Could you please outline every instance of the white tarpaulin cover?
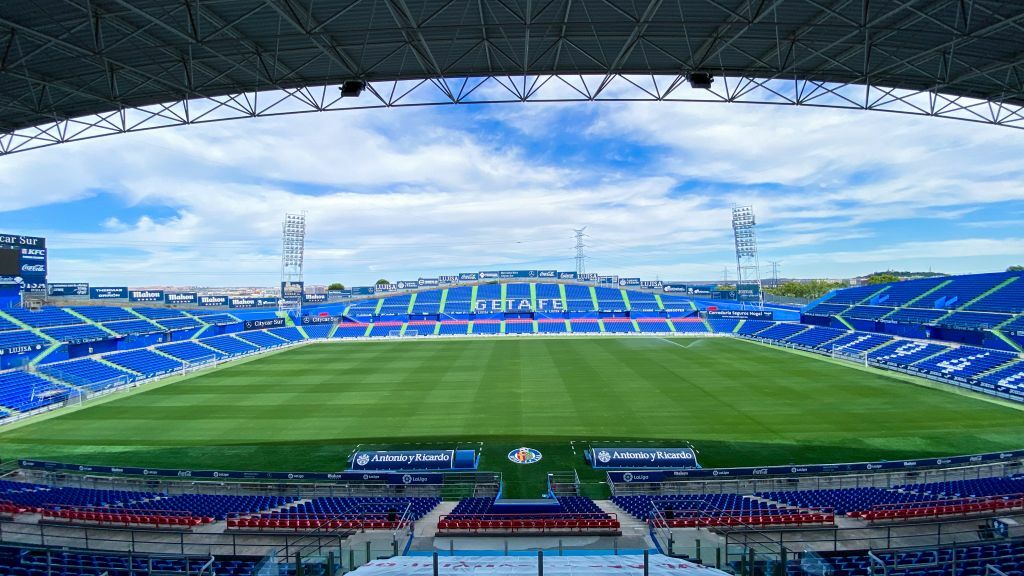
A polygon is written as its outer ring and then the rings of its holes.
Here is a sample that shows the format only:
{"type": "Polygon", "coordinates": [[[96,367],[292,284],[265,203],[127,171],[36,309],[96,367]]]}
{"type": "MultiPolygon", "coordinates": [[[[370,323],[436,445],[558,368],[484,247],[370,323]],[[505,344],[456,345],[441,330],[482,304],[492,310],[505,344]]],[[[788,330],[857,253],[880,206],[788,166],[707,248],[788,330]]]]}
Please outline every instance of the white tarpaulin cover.
{"type": "MultiPolygon", "coordinates": [[[[582,576],[643,575],[643,555],[581,555],[577,556],[544,556],[544,576],[582,576]]],[[[533,556],[472,556],[468,557],[439,557],[439,575],[508,576],[531,576],[537,574],[537,558],[533,556]]],[[[373,561],[353,572],[353,576],[432,576],[432,557],[421,556],[411,557],[407,556],[373,561]]],[[[728,576],[726,572],[657,554],[649,556],[649,575],[654,576],[728,576]]]]}

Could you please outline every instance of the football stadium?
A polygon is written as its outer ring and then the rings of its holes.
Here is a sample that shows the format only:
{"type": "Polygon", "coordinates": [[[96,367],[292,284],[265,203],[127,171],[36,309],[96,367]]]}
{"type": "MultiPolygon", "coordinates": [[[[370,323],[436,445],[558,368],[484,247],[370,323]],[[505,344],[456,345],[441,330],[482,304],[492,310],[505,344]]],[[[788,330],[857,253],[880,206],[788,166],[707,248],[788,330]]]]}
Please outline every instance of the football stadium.
{"type": "MultiPolygon", "coordinates": [[[[57,224],[66,213],[93,220],[73,194],[28,210],[17,177],[48,182],[63,170],[25,171],[23,161],[46,153],[74,178],[87,146],[127,171],[133,163],[116,155],[139,135],[167,133],[166,156],[195,130],[327,112],[408,118],[450,105],[481,110],[541,109],[558,117],[580,107],[644,102],[653,109],[719,103],[846,110],[844,118],[922,116],[956,134],[989,125],[1002,144],[1024,128],[1020,7],[1001,2],[650,1],[556,0],[547,3],[449,0],[16,1],[0,5],[0,182],[10,189],[0,231],[0,574],[16,576],[399,576],[403,575],[1020,576],[1024,571],[1024,269],[1015,260],[1024,198],[1011,190],[992,222],[950,200],[931,218],[952,230],[1007,226],[1012,232],[983,245],[998,259],[971,261],[957,273],[884,273],[827,283],[798,278],[787,284],[820,287],[805,297],[787,294],[760,254],[794,242],[824,242],[800,226],[771,224],[787,214],[753,190],[749,202],[715,199],[729,222],[707,233],[729,238],[723,280],[665,280],[681,266],[618,259],[622,271],[587,264],[598,226],[575,229],[575,259],[495,258],[485,269],[454,244],[395,244],[390,254],[362,260],[344,226],[358,227],[359,213],[324,217],[299,205],[268,220],[253,205],[233,203],[226,188],[199,191],[274,236],[270,260],[230,234],[228,217],[203,252],[167,233],[144,245],[128,233],[123,213],[157,230],[141,199],[101,223],[114,237],[108,259],[77,225],[57,224]],[[364,266],[363,275],[410,269],[416,279],[319,286],[318,253],[364,266]],[[447,269],[424,253],[445,253],[447,269]],[[138,254],[164,249],[162,262],[138,254]]],[[[869,253],[914,250],[911,219],[896,215],[869,253]]],[[[404,203],[373,205],[399,236],[435,205],[404,203]]],[[[545,187],[544,196],[593,193],[642,237],[654,226],[593,186],[584,191],[545,187]]],[[[444,168],[394,156],[383,167],[427,181],[445,182],[444,168]]],[[[842,214],[821,208],[811,193],[794,210],[839,227],[842,214]]],[[[467,248],[527,250],[542,239],[478,240],[467,248]]],[[[549,207],[495,207],[526,221],[549,207]]],[[[877,261],[849,251],[825,256],[841,264],[877,261]]],[[[165,164],[155,180],[203,168],[165,164]]],[[[951,239],[932,256],[963,262],[951,239]]],[[[488,113],[454,120],[493,127],[488,113]]],[[[852,243],[872,235],[854,229],[836,240],[852,243]]],[[[520,222],[495,218],[495,234],[520,222]]],[[[686,278],[711,277],[696,264],[686,278]]]]}

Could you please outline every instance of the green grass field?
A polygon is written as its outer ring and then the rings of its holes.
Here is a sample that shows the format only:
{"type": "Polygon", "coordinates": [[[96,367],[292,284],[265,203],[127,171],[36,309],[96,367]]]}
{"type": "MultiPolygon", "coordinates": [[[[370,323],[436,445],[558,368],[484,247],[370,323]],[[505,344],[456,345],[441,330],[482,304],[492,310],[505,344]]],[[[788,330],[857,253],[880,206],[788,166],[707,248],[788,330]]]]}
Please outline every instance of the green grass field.
{"type": "Polygon", "coordinates": [[[592,441],[655,441],[660,444],[693,443],[704,466],[759,465],[913,458],[990,451],[1024,447],[1024,411],[817,358],[730,339],[591,338],[497,338],[469,340],[318,344],[292,349],[132,393],[18,425],[0,434],[0,452],[4,458],[22,457],[101,465],[266,470],[334,471],[346,468],[346,457],[356,445],[401,447],[423,442],[447,445],[483,442],[482,469],[502,471],[510,496],[539,496],[547,471],[577,469],[585,480],[599,480],[582,459],[581,443],[592,441]],[[544,460],[525,467],[507,462],[506,453],[522,444],[541,450],[544,460]]]}

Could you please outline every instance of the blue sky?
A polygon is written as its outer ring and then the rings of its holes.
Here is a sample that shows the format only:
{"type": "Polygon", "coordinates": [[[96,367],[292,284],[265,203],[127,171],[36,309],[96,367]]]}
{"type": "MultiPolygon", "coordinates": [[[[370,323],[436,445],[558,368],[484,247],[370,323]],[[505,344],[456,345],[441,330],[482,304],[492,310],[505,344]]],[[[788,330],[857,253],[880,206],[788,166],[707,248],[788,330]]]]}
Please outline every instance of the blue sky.
{"type": "Polygon", "coordinates": [[[485,269],[574,269],[572,228],[587,226],[589,271],[661,279],[714,279],[735,266],[729,218],[731,203],[753,204],[758,217],[762,263],[779,260],[784,277],[847,277],[890,268],[962,273],[1000,270],[1024,260],[1024,131],[893,114],[771,106],[640,102],[635,103],[521,104],[354,111],[235,121],[103,138],[0,158],[0,231],[48,237],[51,281],[140,286],[164,284],[209,286],[274,285],[279,273],[280,220],[287,210],[308,211],[307,283],[343,282],[349,285],[485,269]]]}

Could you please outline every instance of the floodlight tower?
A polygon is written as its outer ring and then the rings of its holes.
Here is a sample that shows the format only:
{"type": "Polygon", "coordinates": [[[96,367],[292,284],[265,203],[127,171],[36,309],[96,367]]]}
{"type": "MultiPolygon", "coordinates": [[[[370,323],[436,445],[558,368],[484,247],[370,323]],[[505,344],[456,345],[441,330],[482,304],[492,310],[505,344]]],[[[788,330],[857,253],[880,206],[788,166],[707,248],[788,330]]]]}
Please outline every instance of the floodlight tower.
{"type": "Polygon", "coordinates": [[[582,280],[582,277],[585,272],[585,257],[584,252],[585,244],[583,243],[584,233],[586,226],[582,228],[573,230],[575,231],[576,245],[575,244],[576,253],[576,258],[575,256],[577,280],[582,280]]]}
{"type": "Polygon", "coordinates": [[[301,312],[303,288],[300,288],[297,298],[286,297],[287,287],[297,285],[303,287],[304,242],[306,230],[306,211],[298,213],[286,213],[282,226],[282,242],[281,281],[282,291],[280,303],[280,310],[288,312],[301,312]]]}
{"type": "Polygon", "coordinates": [[[737,263],[737,298],[741,301],[740,290],[742,285],[757,285],[757,303],[763,307],[763,295],[758,254],[756,234],[756,221],[752,206],[745,206],[733,205],[732,210],[732,223],[734,234],[737,263]]]}

